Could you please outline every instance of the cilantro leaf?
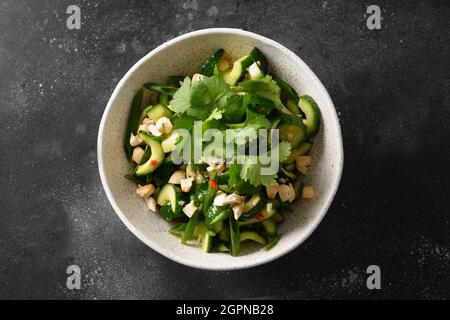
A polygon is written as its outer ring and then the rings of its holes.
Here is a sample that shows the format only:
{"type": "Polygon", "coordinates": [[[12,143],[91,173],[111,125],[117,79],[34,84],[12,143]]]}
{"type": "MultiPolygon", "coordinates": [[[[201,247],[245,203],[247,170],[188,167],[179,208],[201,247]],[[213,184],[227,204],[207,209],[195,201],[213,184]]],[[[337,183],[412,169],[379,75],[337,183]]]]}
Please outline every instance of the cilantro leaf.
{"type": "Polygon", "coordinates": [[[234,188],[237,184],[239,181],[239,177],[240,169],[238,164],[234,163],[232,164],[231,164],[229,168],[228,173],[229,178],[228,183],[231,188],[234,188]]]}
{"type": "MultiPolygon", "coordinates": [[[[262,170],[265,166],[261,164],[258,157],[250,155],[245,157],[245,161],[240,167],[240,176],[244,181],[248,181],[251,185],[256,186],[262,185],[267,187],[275,184],[278,176],[277,173],[269,174],[262,174],[262,170]]],[[[282,162],[289,156],[291,147],[290,143],[286,142],[281,142],[271,149],[268,153],[277,153],[276,161],[282,162]]]]}
{"type": "Polygon", "coordinates": [[[204,120],[208,118],[212,110],[214,109],[220,98],[230,91],[229,85],[216,75],[211,77],[207,77],[201,81],[193,83],[189,78],[185,78],[180,88],[174,94],[173,99],[170,103],[169,108],[176,113],[185,113],[190,116],[200,120],[204,120]]]}
{"type": "Polygon", "coordinates": [[[182,129],[191,130],[193,126],[195,120],[196,119],[192,117],[185,114],[180,114],[180,116],[174,119],[174,128],[177,129],[182,129]]]}
{"type": "Polygon", "coordinates": [[[182,113],[189,109],[190,105],[191,91],[192,91],[191,86],[191,79],[187,76],[183,81],[180,88],[174,93],[173,98],[169,104],[169,108],[176,113],[182,113]]]}
{"type": "Polygon", "coordinates": [[[263,115],[258,114],[248,109],[247,109],[246,113],[247,113],[246,119],[243,123],[235,124],[229,124],[228,126],[233,129],[233,134],[236,144],[240,145],[246,143],[247,138],[251,141],[258,136],[258,129],[270,129],[271,125],[270,121],[266,119],[263,115]]]}
{"type": "Polygon", "coordinates": [[[227,92],[218,100],[217,104],[217,108],[222,111],[225,121],[230,122],[240,122],[245,113],[246,107],[242,103],[242,96],[234,92],[227,92]]]}
{"type": "Polygon", "coordinates": [[[248,80],[240,83],[239,86],[240,89],[245,92],[250,93],[268,100],[272,101],[278,109],[282,109],[284,106],[280,99],[280,92],[281,90],[276,81],[272,80],[272,76],[267,75],[263,78],[258,80],[248,80]]]}

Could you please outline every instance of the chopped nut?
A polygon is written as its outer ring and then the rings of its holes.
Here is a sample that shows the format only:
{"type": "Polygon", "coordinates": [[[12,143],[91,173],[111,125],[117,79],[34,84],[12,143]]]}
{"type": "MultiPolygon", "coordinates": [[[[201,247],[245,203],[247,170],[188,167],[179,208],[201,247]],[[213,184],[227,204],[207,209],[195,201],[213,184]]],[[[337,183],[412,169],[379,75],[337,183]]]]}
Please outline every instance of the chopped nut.
{"type": "Polygon", "coordinates": [[[136,190],[136,193],[142,198],[147,198],[151,196],[154,193],[155,189],[154,185],[150,184],[149,184],[142,186],[140,184],[136,190]]]}
{"type": "Polygon", "coordinates": [[[183,165],[180,165],[179,169],[182,170],[186,170],[187,166],[186,164],[181,164],[183,165]]]}
{"type": "Polygon", "coordinates": [[[220,162],[215,162],[217,163],[209,163],[209,167],[208,165],[207,170],[209,173],[214,172],[220,173],[224,171],[226,167],[225,168],[225,164],[220,162]]]}
{"type": "Polygon", "coordinates": [[[138,133],[139,131],[143,131],[147,132],[149,131],[148,127],[149,126],[145,124],[141,124],[138,128],[138,133]]]}
{"type": "Polygon", "coordinates": [[[191,218],[197,209],[197,207],[192,199],[187,205],[183,207],[183,212],[190,218],[191,218]]]}
{"type": "Polygon", "coordinates": [[[138,135],[134,135],[132,132],[130,136],[130,140],[129,142],[131,146],[135,147],[141,144],[143,141],[138,135]]]}
{"type": "Polygon", "coordinates": [[[305,186],[302,191],[302,198],[307,199],[311,199],[315,197],[315,193],[313,187],[309,186],[305,186]]]}
{"type": "Polygon", "coordinates": [[[138,146],[133,149],[132,157],[132,161],[133,161],[138,164],[139,164],[145,152],[141,147],[138,146]]]}
{"type": "Polygon", "coordinates": [[[190,164],[188,166],[187,164],[186,171],[186,175],[187,177],[195,179],[197,175],[197,171],[194,165],[190,164]]]}
{"type": "Polygon", "coordinates": [[[152,211],[153,212],[157,212],[157,209],[156,202],[155,198],[151,197],[144,199],[147,205],[148,209],[152,211]]]}
{"type": "Polygon", "coordinates": [[[154,124],[155,122],[151,119],[147,117],[143,119],[142,124],[147,125],[154,124]]]}
{"type": "Polygon", "coordinates": [[[162,133],[157,129],[156,125],[152,125],[152,124],[148,126],[148,132],[149,130],[151,134],[158,137],[162,135],[162,133]]]}
{"type": "Polygon", "coordinates": [[[295,157],[296,165],[299,167],[306,167],[310,165],[312,161],[312,157],[310,156],[297,156],[295,157]]]}
{"type": "Polygon", "coordinates": [[[219,191],[214,199],[213,204],[213,205],[218,206],[222,206],[230,204],[238,204],[243,202],[244,198],[235,193],[228,195],[226,193],[219,191]]]}
{"type": "Polygon", "coordinates": [[[172,131],[173,127],[173,126],[170,120],[166,117],[160,117],[162,118],[158,119],[155,125],[157,130],[161,133],[163,134],[165,133],[169,133],[172,131]]]}
{"type": "Polygon", "coordinates": [[[192,76],[192,81],[193,83],[196,82],[202,81],[205,77],[204,75],[197,73],[192,76]]]}
{"type": "Polygon", "coordinates": [[[192,186],[193,179],[191,178],[188,178],[181,180],[180,184],[181,186],[181,191],[184,192],[189,192],[192,186]]]}
{"type": "Polygon", "coordinates": [[[176,170],[172,175],[169,180],[169,183],[176,184],[180,184],[183,179],[186,179],[186,176],[185,171],[181,170],[176,170]]]}
{"type": "Polygon", "coordinates": [[[232,207],[232,209],[234,216],[234,217],[237,221],[241,215],[244,211],[245,207],[245,202],[241,202],[241,203],[234,204],[232,207]]]}
{"type": "Polygon", "coordinates": [[[279,185],[278,184],[274,184],[274,185],[267,187],[266,188],[267,197],[271,199],[274,199],[277,193],[278,193],[278,189],[279,185]]]}
{"type": "Polygon", "coordinates": [[[280,198],[283,202],[287,201],[292,202],[295,198],[295,193],[291,184],[291,187],[287,185],[283,184],[280,184],[278,188],[278,193],[280,197],[280,198]]]}

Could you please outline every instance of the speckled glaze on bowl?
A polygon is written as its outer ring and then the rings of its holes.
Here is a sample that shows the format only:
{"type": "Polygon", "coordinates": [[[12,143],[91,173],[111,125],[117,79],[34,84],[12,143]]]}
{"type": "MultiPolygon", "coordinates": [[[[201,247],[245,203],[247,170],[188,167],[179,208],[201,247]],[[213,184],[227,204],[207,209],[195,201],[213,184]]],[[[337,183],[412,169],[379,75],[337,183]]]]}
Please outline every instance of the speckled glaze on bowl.
{"type": "Polygon", "coordinates": [[[110,203],[122,221],[137,237],[153,249],[172,260],[191,267],[214,270],[232,270],[252,267],[269,262],[286,254],[301,244],[316,228],[326,213],[338,188],[343,166],[343,149],[339,123],[334,106],[326,90],[320,81],[305,63],[296,55],[288,49],[272,40],[253,33],[237,29],[217,28],[196,31],[180,36],[161,45],[145,56],[130,69],[117,85],[106,107],[100,125],[98,137],[98,161],[101,180],[110,203]],[[164,82],[168,75],[183,74],[189,75],[198,72],[202,63],[218,48],[225,48],[234,58],[238,58],[249,52],[255,46],[259,47],[270,62],[270,72],[289,82],[301,94],[308,94],[314,97],[320,108],[322,117],[320,133],[316,137],[312,151],[313,163],[305,182],[315,187],[316,199],[309,201],[301,201],[297,204],[295,214],[287,215],[280,228],[282,236],[278,244],[270,251],[264,251],[260,246],[250,243],[243,244],[240,257],[235,257],[221,253],[203,253],[200,247],[181,245],[178,239],[168,233],[169,223],[160,216],[147,210],[145,204],[135,193],[136,186],[123,177],[130,171],[130,165],[123,151],[123,141],[131,100],[139,88],[147,81],[164,82]]]}

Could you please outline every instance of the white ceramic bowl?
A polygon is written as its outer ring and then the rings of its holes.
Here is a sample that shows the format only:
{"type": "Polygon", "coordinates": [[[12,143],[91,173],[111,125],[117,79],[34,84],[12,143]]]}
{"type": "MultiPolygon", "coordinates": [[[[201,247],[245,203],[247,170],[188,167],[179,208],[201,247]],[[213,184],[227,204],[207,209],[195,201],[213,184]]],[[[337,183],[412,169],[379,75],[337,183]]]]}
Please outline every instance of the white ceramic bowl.
{"type": "Polygon", "coordinates": [[[180,36],[161,45],[149,53],[135,64],[125,75],[117,85],[106,107],[100,125],[98,137],[98,161],[101,180],[110,203],[122,221],[138,238],[154,250],[175,261],[192,267],[215,270],[230,270],[248,268],[263,264],[283,256],[301,244],[316,228],[326,213],[333,199],[339,183],[343,166],[343,149],[339,123],[334,106],[326,90],[320,81],[305,63],[290,50],[274,41],[253,33],[237,29],[216,28],[196,31],[180,36]],[[205,253],[198,247],[181,245],[178,239],[168,233],[169,223],[157,214],[147,211],[144,203],[135,193],[136,186],[123,177],[130,171],[130,164],[127,160],[123,150],[123,142],[130,105],[133,96],[144,83],[149,81],[164,82],[169,75],[182,74],[190,75],[198,71],[202,63],[218,48],[224,48],[235,58],[243,56],[256,46],[261,49],[269,61],[270,73],[275,74],[287,81],[301,94],[309,94],[316,100],[320,108],[322,117],[320,133],[316,136],[314,146],[312,150],[313,164],[305,182],[315,188],[316,200],[299,202],[293,215],[288,214],[280,229],[282,236],[278,244],[271,251],[264,251],[257,244],[245,243],[238,258],[222,253],[205,253]]]}

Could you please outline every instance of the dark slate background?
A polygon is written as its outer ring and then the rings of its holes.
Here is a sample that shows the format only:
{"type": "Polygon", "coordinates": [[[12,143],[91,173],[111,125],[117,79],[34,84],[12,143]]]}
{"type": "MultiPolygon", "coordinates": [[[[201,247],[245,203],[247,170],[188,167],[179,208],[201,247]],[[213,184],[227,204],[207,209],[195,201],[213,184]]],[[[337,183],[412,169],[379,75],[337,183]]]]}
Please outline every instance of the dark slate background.
{"type": "Polygon", "coordinates": [[[0,298],[63,298],[67,299],[162,298],[450,298],[449,165],[450,75],[449,69],[450,7],[449,1],[312,1],[236,1],[44,1],[2,0],[0,4],[0,213],[0,298]],[[206,272],[178,265],[148,248],[129,232],[111,208],[102,189],[96,161],[96,138],[101,115],[117,82],[138,59],[163,42],[189,31],[218,26],[242,28],[267,36],[289,47],[310,65],[330,92],[340,117],[345,150],[345,168],[339,191],[326,217],[312,236],[298,249],[275,262],[249,270],[230,272],[206,272]],[[382,30],[370,31],[366,28],[364,14],[370,3],[382,7],[382,30]],[[70,291],[65,287],[66,267],[72,263],[81,266],[82,290],[70,291]],[[380,265],[382,272],[382,290],[369,291],[366,287],[366,267],[372,264],[380,265]],[[67,30],[65,9],[71,4],[79,4],[82,15],[82,30],[67,30]]]}

